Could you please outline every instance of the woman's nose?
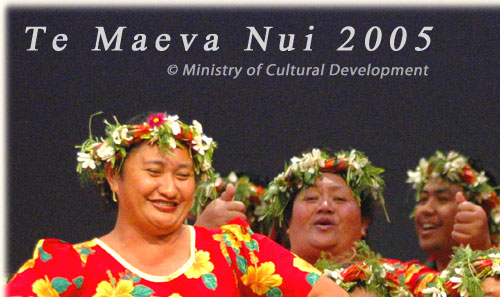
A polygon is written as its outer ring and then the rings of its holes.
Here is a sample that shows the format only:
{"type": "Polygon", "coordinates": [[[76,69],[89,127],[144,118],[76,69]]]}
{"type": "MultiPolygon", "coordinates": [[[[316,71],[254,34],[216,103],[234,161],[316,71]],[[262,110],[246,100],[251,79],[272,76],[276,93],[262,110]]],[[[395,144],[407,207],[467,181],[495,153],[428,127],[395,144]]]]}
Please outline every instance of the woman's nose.
{"type": "Polygon", "coordinates": [[[318,200],[319,205],[318,206],[318,211],[321,212],[328,212],[330,213],[334,211],[333,201],[330,199],[326,197],[325,197],[318,200]]]}
{"type": "Polygon", "coordinates": [[[171,198],[176,196],[177,190],[173,177],[167,176],[163,177],[158,187],[158,192],[162,195],[168,198],[171,198]]]}

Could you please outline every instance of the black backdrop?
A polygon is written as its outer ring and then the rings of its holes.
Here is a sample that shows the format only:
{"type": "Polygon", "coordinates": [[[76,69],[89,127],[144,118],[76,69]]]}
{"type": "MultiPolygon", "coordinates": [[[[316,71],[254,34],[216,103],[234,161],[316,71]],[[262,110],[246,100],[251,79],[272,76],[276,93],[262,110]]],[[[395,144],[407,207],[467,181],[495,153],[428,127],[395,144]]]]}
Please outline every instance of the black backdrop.
{"type": "MultiPolygon", "coordinates": [[[[214,167],[223,174],[233,169],[245,170],[272,177],[281,171],[284,161],[304,150],[313,146],[329,147],[335,150],[354,148],[364,151],[376,165],[384,168],[387,187],[385,194],[392,223],[387,224],[379,212],[369,231],[370,242],[374,249],[387,257],[406,259],[426,257],[419,251],[412,224],[408,217],[413,205],[410,188],[405,182],[406,170],[415,166],[421,156],[429,156],[436,149],[454,149],[482,160],[496,173],[500,173],[499,128],[500,11],[496,8],[482,9],[403,9],[379,8],[366,9],[328,8],[267,9],[148,8],[95,8],[33,9],[10,7],[8,12],[8,272],[14,272],[30,255],[38,238],[56,237],[71,242],[79,242],[108,232],[113,226],[113,217],[100,210],[97,195],[91,190],[81,188],[76,173],[76,145],[88,136],[88,118],[92,113],[103,110],[107,119],[114,113],[122,121],[141,111],[165,110],[187,122],[196,119],[204,125],[205,132],[220,143],[215,155],[214,167]],[[240,76],[236,79],[225,77],[191,77],[167,74],[172,63],[180,66],[192,63],[250,67],[263,63],[313,65],[334,63],[346,66],[429,66],[428,76],[390,77],[319,76],[315,77],[240,76]],[[122,41],[122,51],[91,51],[96,41],[96,26],[103,26],[109,36],[120,26],[126,26],[122,41]],[[254,52],[244,51],[248,38],[248,26],[253,26],[263,33],[263,26],[272,26],[267,52],[254,45],[254,52]],[[388,36],[396,26],[404,26],[408,34],[407,44],[400,52],[391,51],[388,36]],[[365,50],[364,35],[373,26],[380,27],[383,38],[379,49],[372,52],[365,50]],[[356,28],[352,52],[340,52],[335,49],[348,37],[339,31],[346,26],[356,28]],[[282,52],[278,48],[279,33],[296,34],[296,51],[282,52]],[[47,26],[47,34],[39,33],[37,51],[28,51],[32,35],[25,33],[27,26],[47,26]],[[432,26],[430,47],[421,53],[413,49],[425,42],[416,36],[424,26],[432,26]],[[146,33],[148,50],[144,52],[132,52],[133,35],[146,33]],[[154,41],[161,32],[172,36],[169,50],[162,52],[155,50],[154,41]],[[58,33],[66,33],[69,39],[65,51],[56,52],[52,48],[52,39],[58,33]],[[212,33],[219,36],[219,51],[204,52],[205,35],[212,33]],[[198,38],[187,53],[182,46],[179,33],[199,33],[198,38]],[[313,33],[311,51],[304,51],[306,34],[313,33]]],[[[94,121],[94,132],[99,134],[103,127],[101,119],[94,121]]]]}

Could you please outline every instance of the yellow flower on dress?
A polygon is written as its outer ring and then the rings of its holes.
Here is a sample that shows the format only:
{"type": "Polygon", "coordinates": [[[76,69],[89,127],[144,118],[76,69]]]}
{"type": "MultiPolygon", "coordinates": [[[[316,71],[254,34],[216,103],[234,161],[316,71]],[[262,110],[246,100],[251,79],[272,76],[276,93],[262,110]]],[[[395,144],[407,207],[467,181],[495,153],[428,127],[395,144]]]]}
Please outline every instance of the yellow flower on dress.
{"type": "Polygon", "coordinates": [[[314,273],[321,274],[319,270],[309,263],[301,258],[300,258],[296,256],[293,260],[293,266],[297,268],[301,271],[309,273],[314,273]]]}
{"type": "Polygon", "coordinates": [[[433,273],[429,273],[425,275],[419,283],[416,289],[415,288],[415,292],[420,292],[426,288],[428,284],[434,280],[435,276],[435,274],[433,273]]]}
{"type": "Polygon", "coordinates": [[[174,293],[169,296],[170,297],[183,297],[181,295],[177,293],[174,293]]]}
{"type": "Polygon", "coordinates": [[[214,240],[219,242],[220,243],[220,247],[221,253],[222,253],[224,257],[229,258],[229,254],[227,248],[227,246],[224,241],[223,236],[222,234],[216,234],[212,236],[214,240]]]}
{"type": "Polygon", "coordinates": [[[39,297],[59,297],[59,293],[53,288],[47,276],[45,276],[45,279],[40,279],[35,281],[32,286],[32,291],[39,297]]]}
{"type": "Polygon", "coordinates": [[[130,294],[134,288],[133,281],[131,280],[120,279],[116,285],[113,284],[107,281],[101,281],[98,285],[96,289],[96,294],[93,295],[93,297],[134,297],[130,294]]]}
{"type": "Polygon", "coordinates": [[[206,274],[211,273],[214,268],[214,264],[210,262],[210,253],[202,250],[198,250],[200,251],[196,251],[195,256],[194,262],[185,273],[184,273],[187,278],[199,278],[204,274],[206,274]]]}
{"type": "Polygon", "coordinates": [[[221,229],[223,233],[230,233],[234,234],[234,235],[238,241],[250,242],[251,240],[251,236],[244,227],[241,226],[236,224],[231,224],[233,225],[225,225],[221,226],[221,229]]]}
{"type": "Polygon", "coordinates": [[[251,290],[258,295],[263,295],[267,293],[271,287],[279,287],[282,283],[282,278],[279,274],[274,274],[275,270],[275,266],[273,262],[264,262],[260,267],[256,266],[249,266],[246,274],[245,274],[240,278],[245,286],[249,285],[251,290]]]}

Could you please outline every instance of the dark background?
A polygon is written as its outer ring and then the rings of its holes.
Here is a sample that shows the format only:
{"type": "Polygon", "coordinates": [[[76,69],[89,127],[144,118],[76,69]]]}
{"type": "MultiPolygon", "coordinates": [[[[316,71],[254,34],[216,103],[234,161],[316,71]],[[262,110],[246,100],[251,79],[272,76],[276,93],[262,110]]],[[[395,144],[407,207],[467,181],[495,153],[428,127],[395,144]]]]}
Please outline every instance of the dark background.
{"type": "Polygon", "coordinates": [[[108,233],[113,225],[113,217],[100,210],[97,194],[80,186],[76,171],[76,146],[88,137],[88,117],[101,109],[106,115],[93,122],[94,133],[101,135],[103,118],[110,119],[113,114],[123,121],[142,111],[160,110],[179,115],[185,123],[196,119],[203,124],[205,132],[220,144],[215,154],[214,168],[223,173],[236,169],[259,173],[270,178],[282,171],[284,161],[310,147],[329,147],[334,150],[356,148],[366,153],[375,165],[386,169],[385,178],[387,185],[385,195],[392,222],[388,225],[379,211],[369,231],[369,239],[373,248],[387,257],[425,260],[425,255],[419,249],[412,223],[408,218],[413,206],[413,197],[409,185],[405,184],[407,170],[416,166],[420,157],[430,155],[437,149],[445,150],[454,149],[483,161],[496,174],[500,173],[499,134],[500,11],[496,9],[393,9],[389,8],[371,9],[312,8],[292,9],[219,9],[193,8],[31,9],[10,7],[8,13],[8,272],[12,273],[31,256],[36,241],[41,238],[54,237],[75,243],[108,233]],[[382,80],[375,77],[241,77],[237,78],[168,76],[166,69],[171,64],[182,65],[186,63],[221,64],[249,67],[264,63],[307,65],[337,63],[346,66],[430,66],[429,77],[387,77],[382,80]],[[123,52],[92,52],[96,37],[96,26],[104,26],[109,37],[120,26],[127,26],[122,42],[123,52]],[[245,26],[273,26],[267,51],[244,52],[249,34],[245,26]],[[364,47],[364,33],[375,24],[383,30],[382,44],[378,50],[369,53],[364,47]],[[404,26],[408,32],[407,46],[395,53],[389,49],[389,35],[396,26],[404,26]],[[336,48],[347,38],[339,31],[348,24],[356,29],[353,52],[337,52],[336,48]],[[38,52],[28,52],[32,34],[25,34],[25,26],[47,26],[47,33],[38,36],[38,52]],[[278,33],[296,33],[296,51],[279,52],[278,33]],[[433,26],[431,46],[425,52],[415,52],[413,48],[423,43],[417,36],[423,26],[433,26]],[[218,33],[220,50],[206,53],[202,47],[205,34],[218,33]],[[68,47],[62,53],[51,50],[52,38],[59,33],[68,34],[68,47]],[[161,32],[172,36],[171,47],[165,52],[157,52],[153,42],[161,32]],[[147,34],[147,52],[132,52],[133,35],[147,34]],[[184,52],[179,33],[199,33],[190,51],[184,52]],[[311,52],[302,51],[309,25],[315,25],[311,52]]]}

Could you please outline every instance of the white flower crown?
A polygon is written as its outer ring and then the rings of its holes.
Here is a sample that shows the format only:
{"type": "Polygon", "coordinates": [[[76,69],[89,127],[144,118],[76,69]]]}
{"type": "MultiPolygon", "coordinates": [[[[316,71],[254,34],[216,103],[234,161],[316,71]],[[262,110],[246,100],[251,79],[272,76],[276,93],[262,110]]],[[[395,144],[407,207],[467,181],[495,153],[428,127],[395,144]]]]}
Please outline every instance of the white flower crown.
{"type": "Polygon", "coordinates": [[[99,112],[90,117],[89,126],[90,133],[89,138],[81,145],[75,147],[81,149],[77,154],[77,171],[81,176],[84,182],[93,182],[99,187],[103,196],[106,194],[105,165],[119,170],[130,149],[133,145],[145,142],[158,145],[160,149],[168,152],[172,149],[187,147],[193,159],[195,172],[200,181],[214,179],[214,171],[212,167],[212,154],[217,145],[213,140],[204,134],[201,124],[194,120],[192,125],[187,125],[179,120],[178,116],[165,113],[150,114],[146,122],[139,124],[120,124],[114,116],[115,124],[111,124],[106,119],[105,137],[98,138],[92,135],[90,124],[93,117],[103,112],[99,112]]]}

